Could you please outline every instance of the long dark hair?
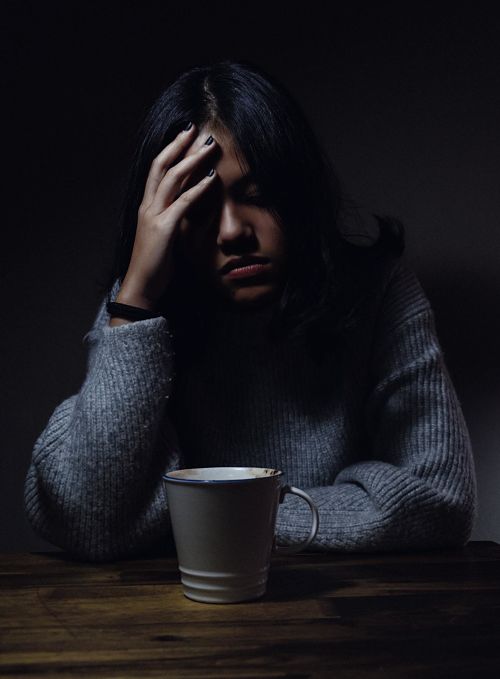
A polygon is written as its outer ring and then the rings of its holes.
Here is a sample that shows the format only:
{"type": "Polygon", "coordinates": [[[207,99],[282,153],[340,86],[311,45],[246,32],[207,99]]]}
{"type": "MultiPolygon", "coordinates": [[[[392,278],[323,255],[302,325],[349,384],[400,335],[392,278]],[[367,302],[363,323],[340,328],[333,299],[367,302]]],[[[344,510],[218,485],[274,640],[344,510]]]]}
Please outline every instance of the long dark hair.
{"type": "MultiPolygon", "coordinates": [[[[287,252],[288,277],[269,329],[269,337],[274,340],[293,337],[303,340],[314,359],[320,361],[353,324],[372,286],[374,272],[380,270],[380,263],[401,254],[404,248],[404,230],[399,220],[376,215],[380,232],[378,240],[370,247],[358,247],[347,240],[344,231],[347,205],[331,161],[322,148],[298,103],[283,84],[254,64],[247,61],[229,59],[196,67],[184,72],[160,94],[146,115],[138,132],[138,139],[120,214],[120,233],[106,286],[109,298],[115,279],[123,280],[129,264],[134,241],[139,207],[152,161],[191,119],[200,129],[205,124],[230,131],[237,154],[243,157],[271,214],[284,227],[287,252]]],[[[177,289],[182,290],[182,304],[176,304],[176,295],[172,290],[163,305],[172,317],[183,318],[179,326],[191,326],[183,335],[182,343],[197,335],[195,325],[202,318],[199,313],[182,314],[189,291],[189,279],[184,279],[177,289]]],[[[200,299],[193,290],[193,299],[200,299]]]]}

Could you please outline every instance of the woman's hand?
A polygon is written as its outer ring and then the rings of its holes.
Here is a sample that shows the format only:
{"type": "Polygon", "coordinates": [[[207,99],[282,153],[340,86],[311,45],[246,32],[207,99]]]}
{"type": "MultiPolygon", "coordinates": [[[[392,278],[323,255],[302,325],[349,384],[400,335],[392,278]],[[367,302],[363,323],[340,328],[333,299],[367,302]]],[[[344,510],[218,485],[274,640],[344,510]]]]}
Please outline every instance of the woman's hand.
{"type": "Polygon", "coordinates": [[[217,145],[214,139],[210,144],[201,143],[196,152],[181,160],[177,160],[196,139],[194,124],[189,131],[182,130],[171,143],[167,145],[152,162],[145,188],[143,199],[138,211],[138,222],[132,254],[127,272],[115,301],[154,311],[158,301],[166,290],[174,272],[173,246],[181,221],[195,201],[207,190],[216,175],[215,170],[212,176],[205,175],[187,190],[183,190],[191,177],[209,157],[217,145]]]}

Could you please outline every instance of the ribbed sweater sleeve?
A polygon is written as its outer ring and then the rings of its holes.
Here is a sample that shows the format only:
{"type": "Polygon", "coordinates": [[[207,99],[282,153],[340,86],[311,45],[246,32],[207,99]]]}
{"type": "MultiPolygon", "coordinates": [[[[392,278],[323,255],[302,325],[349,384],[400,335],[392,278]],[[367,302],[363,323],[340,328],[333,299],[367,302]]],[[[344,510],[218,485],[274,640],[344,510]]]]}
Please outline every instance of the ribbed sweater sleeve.
{"type": "MultiPolygon", "coordinates": [[[[398,265],[386,289],[376,326],[371,362],[371,386],[365,409],[366,430],[372,443],[359,460],[341,470],[331,486],[305,488],[319,507],[320,529],[313,546],[320,550],[365,551],[420,549],[451,545],[462,545],[469,539],[476,513],[476,482],[469,436],[460,405],[445,364],[436,333],[433,313],[421,286],[411,270],[398,265]]],[[[278,542],[289,544],[305,536],[310,524],[309,510],[303,502],[289,496],[278,513],[278,542]]]]}
{"type": "Polygon", "coordinates": [[[165,534],[170,524],[165,518],[166,504],[161,477],[163,472],[176,466],[178,459],[176,436],[164,413],[171,392],[174,368],[170,330],[164,317],[111,327],[103,300],[91,330],[85,337],[89,347],[86,376],[80,391],[58,405],[35,445],[25,484],[25,509],[33,528],[44,538],[77,556],[93,560],[105,560],[140,551],[165,534]]]}

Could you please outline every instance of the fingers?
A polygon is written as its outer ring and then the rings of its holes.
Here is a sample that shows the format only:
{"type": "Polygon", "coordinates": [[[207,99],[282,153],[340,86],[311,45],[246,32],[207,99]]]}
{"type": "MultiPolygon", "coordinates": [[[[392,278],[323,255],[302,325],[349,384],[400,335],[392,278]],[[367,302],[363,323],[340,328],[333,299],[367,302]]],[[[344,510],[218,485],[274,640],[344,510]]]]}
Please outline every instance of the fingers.
{"type": "Polygon", "coordinates": [[[175,139],[162,150],[152,163],[146,183],[143,200],[138,211],[138,221],[133,249],[127,273],[135,295],[140,299],[159,299],[164,292],[172,275],[174,265],[173,258],[173,244],[183,217],[193,203],[213,182],[217,174],[212,167],[212,174],[206,175],[209,166],[214,164],[213,149],[219,145],[215,143],[204,145],[206,135],[196,137],[194,128],[180,132],[175,139]],[[193,170],[196,176],[193,186],[187,187],[188,181],[193,181],[193,170]],[[210,164],[204,168],[204,160],[211,160],[210,164]],[[184,155],[189,149],[189,155],[184,155]]]}
{"type": "Polygon", "coordinates": [[[188,130],[182,130],[154,159],[151,165],[145,187],[142,205],[143,209],[149,207],[153,201],[156,194],[157,188],[165,174],[165,169],[169,167],[181,153],[185,152],[189,146],[196,138],[194,125],[188,130]]]}
{"type": "MultiPolygon", "coordinates": [[[[208,157],[213,155],[213,150],[216,146],[215,140],[209,145],[204,143],[199,146],[196,151],[178,162],[167,170],[157,189],[156,194],[150,207],[153,213],[158,214],[175,201],[180,194],[185,192],[184,187],[189,188],[187,185],[193,173],[205,164],[208,157]]],[[[201,176],[202,179],[205,176],[209,166],[201,176]]]]}
{"type": "Polygon", "coordinates": [[[196,202],[200,195],[204,193],[213,181],[217,174],[214,168],[209,171],[214,173],[212,175],[208,174],[186,191],[182,192],[178,197],[169,207],[168,211],[169,219],[174,223],[178,224],[185,215],[189,208],[196,202]]]}

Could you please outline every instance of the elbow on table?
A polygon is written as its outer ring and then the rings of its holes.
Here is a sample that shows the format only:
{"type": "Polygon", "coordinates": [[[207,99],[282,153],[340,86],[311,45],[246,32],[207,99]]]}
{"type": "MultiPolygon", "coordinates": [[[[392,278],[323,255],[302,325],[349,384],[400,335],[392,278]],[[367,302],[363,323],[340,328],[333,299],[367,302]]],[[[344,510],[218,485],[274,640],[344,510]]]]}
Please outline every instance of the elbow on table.
{"type": "Polygon", "coordinates": [[[112,525],[105,511],[99,511],[94,508],[86,510],[83,500],[79,503],[74,497],[71,502],[50,496],[39,479],[35,467],[31,466],[26,479],[24,495],[24,509],[27,519],[35,533],[43,539],[66,552],[72,557],[80,561],[104,562],[135,555],[141,548],[140,540],[135,540],[130,536],[126,536],[112,525]]]}
{"type": "Polygon", "coordinates": [[[464,546],[471,538],[472,533],[477,516],[477,507],[475,497],[467,501],[459,502],[454,505],[451,512],[451,516],[449,521],[450,525],[450,538],[456,546],[464,546]]]}
{"type": "Polygon", "coordinates": [[[451,548],[462,548],[470,540],[476,517],[476,500],[474,492],[451,494],[434,491],[418,497],[408,495],[399,505],[383,515],[377,523],[368,539],[371,549],[406,551],[451,548]]]}
{"type": "Polygon", "coordinates": [[[33,516],[28,513],[27,517],[33,529],[38,536],[64,551],[71,558],[78,561],[99,563],[110,562],[133,556],[141,552],[141,545],[137,542],[111,533],[97,524],[91,525],[88,521],[79,527],[62,531],[56,522],[52,523],[46,520],[41,521],[39,516],[33,516]]]}
{"type": "Polygon", "coordinates": [[[459,548],[465,546],[471,537],[477,515],[477,508],[475,494],[467,494],[461,497],[450,500],[444,500],[431,508],[424,511],[420,519],[420,534],[422,542],[422,547],[455,547],[459,548]]]}

